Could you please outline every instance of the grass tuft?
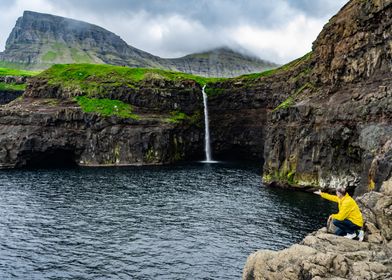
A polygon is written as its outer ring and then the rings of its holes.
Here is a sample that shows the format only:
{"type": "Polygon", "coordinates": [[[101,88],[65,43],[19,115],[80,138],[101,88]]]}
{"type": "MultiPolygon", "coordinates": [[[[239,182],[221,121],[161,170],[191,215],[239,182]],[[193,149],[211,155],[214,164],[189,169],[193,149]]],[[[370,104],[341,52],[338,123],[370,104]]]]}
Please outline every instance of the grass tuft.
{"type": "Polygon", "coordinates": [[[102,116],[117,116],[123,118],[139,119],[138,115],[133,114],[131,105],[118,100],[105,99],[89,98],[85,96],[79,96],[74,98],[85,113],[97,113],[102,116]]]}
{"type": "Polygon", "coordinates": [[[26,87],[26,84],[20,84],[8,83],[0,82],[0,91],[24,91],[26,87]]]}
{"type": "Polygon", "coordinates": [[[36,71],[20,70],[8,68],[0,68],[0,76],[20,76],[29,77],[37,75],[41,72],[40,71],[36,71]]]}

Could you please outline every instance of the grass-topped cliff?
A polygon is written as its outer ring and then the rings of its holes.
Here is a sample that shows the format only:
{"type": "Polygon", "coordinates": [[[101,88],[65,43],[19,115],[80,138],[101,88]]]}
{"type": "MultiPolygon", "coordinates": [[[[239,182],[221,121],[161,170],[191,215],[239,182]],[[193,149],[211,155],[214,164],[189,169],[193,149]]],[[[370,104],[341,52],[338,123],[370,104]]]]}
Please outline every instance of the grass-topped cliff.
{"type": "MultiPolygon", "coordinates": [[[[173,93],[173,87],[182,86],[186,92],[191,87],[197,86],[200,91],[202,86],[207,85],[206,92],[210,97],[215,96],[227,91],[227,85],[231,86],[237,83],[253,86],[258,83],[261,79],[277,75],[297,67],[310,59],[311,53],[302,57],[276,69],[253,74],[240,76],[235,78],[209,78],[178,72],[146,68],[133,68],[118,66],[99,64],[57,64],[44,71],[37,76],[37,79],[43,81],[53,88],[61,89],[61,98],[71,98],[81,106],[85,112],[97,112],[104,116],[116,115],[124,117],[129,116],[135,117],[129,104],[141,107],[140,105],[147,105],[142,102],[138,102],[134,96],[138,96],[143,99],[141,92],[148,90],[157,91],[158,95],[163,93],[156,88],[161,88],[162,91],[173,93]],[[120,113],[119,107],[123,108],[120,113]],[[115,102],[122,102],[120,105],[115,102]]],[[[192,113],[188,110],[186,112],[173,108],[170,112],[173,120],[186,119],[187,114],[192,113]],[[179,114],[183,117],[178,118],[179,114]]],[[[165,104],[155,104],[154,110],[160,111],[159,106],[165,104]]],[[[35,72],[27,72],[25,73],[35,74],[35,72]]]]}
{"type": "Polygon", "coordinates": [[[53,98],[72,101],[77,103],[85,113],[96,113],[102,116],[115,116],[123,118],[142,119],[153,117],[170,123],[187,122],[197,124],[201,118],[200,108],[202,104],[201,97],[201,89],[203,85],[210,84],[224,79],[202,77],[184,73],[155,69],[133,68],[100,64],[59,64],[53,66],[34,77],[26,93],[25,97],[46,98],[53,98]]]}
{"type": "Polygon", "coordinates": [[[34,76],[40,73],[42,71],[34,71],[22,70],[10,68],[0,68],[0,76],[20,76],[29,77],[34,76]]]}
{"type": "Polygon", "coordinates": [[[0,68],[0,91],[24,91],[26,87],[26,85],[25,81],[27,77],[31,77],[36,75],[40,72],[34,71],[20,70],[8,68],[0,68]]]}
{"type": "Polygon", "coordinates": [[[179,72],[167,71],[159,69],[135,68],[98,64],[59,64],[53,66],[38,76],[47,79],[50,84],[60,84],[65,87],[70,88],[78,88],[85,91],[98,90],[102,85],[134,87],[146,80],[160,80],[177,81],[192,80],[201,85],[222,80],[218,78],[208,78],[179,72]]]}

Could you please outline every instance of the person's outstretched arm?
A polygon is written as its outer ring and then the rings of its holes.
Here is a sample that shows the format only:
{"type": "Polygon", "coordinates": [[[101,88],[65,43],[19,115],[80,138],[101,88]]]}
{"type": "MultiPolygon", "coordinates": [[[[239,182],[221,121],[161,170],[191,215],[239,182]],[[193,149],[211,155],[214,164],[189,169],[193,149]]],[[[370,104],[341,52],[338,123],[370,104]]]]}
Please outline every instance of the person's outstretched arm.
{"type": "Polygon", "coordinates": [[[334,202],[338,202],[339,201],[337,196],[336,195],[332,195],[325,193],[321,192],[321,190],[318,190],[313,193],[321,196],[321,197],[334,202]]]}

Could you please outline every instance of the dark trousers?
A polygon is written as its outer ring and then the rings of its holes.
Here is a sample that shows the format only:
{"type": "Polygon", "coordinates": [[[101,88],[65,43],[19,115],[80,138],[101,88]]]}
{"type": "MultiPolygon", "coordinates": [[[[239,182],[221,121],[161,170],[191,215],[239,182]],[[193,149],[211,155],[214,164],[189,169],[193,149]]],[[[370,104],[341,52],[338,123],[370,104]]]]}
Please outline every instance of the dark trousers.
{"type": "Polygon", "coordinates": [[[334,219],[333,218],[333,223],[336,227],[335,235],[344,236],[348,233],[349,234],[353,234],[356,230],[360,230],[362,228],[346,219],[342,221],[334,219]]]}

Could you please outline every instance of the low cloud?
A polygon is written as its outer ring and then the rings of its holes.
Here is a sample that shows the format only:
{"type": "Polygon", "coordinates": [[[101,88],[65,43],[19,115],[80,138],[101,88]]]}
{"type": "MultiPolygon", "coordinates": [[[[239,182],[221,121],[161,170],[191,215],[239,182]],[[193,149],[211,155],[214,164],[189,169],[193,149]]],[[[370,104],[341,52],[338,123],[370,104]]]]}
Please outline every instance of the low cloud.
{"type": "Polygon", "coordinates": [[[312,43],[316,38],[322,27],[347,1],[343,0],[332,1],[328,0],[280,0],[270,1],[248,0],[239,1],[235,0],[169,0],[165,1],[157,0],[142,1],[136,0],[82,0],[64,0],[60,1],[50,0],[18,0],[14,1],[0,0],[0,6],[3,12],[0,21],[0,49],[4,49],[5,41],[18,17],[22,15],[24,10],[29,10],[73,18],[95,24],[105,28],[119,35],[130,45],[143,50],[162,57],[177,57],[222,46],[246,49],[261,58],[280,63],[285,63],[303,55],[310,51],[312,43]]]}

